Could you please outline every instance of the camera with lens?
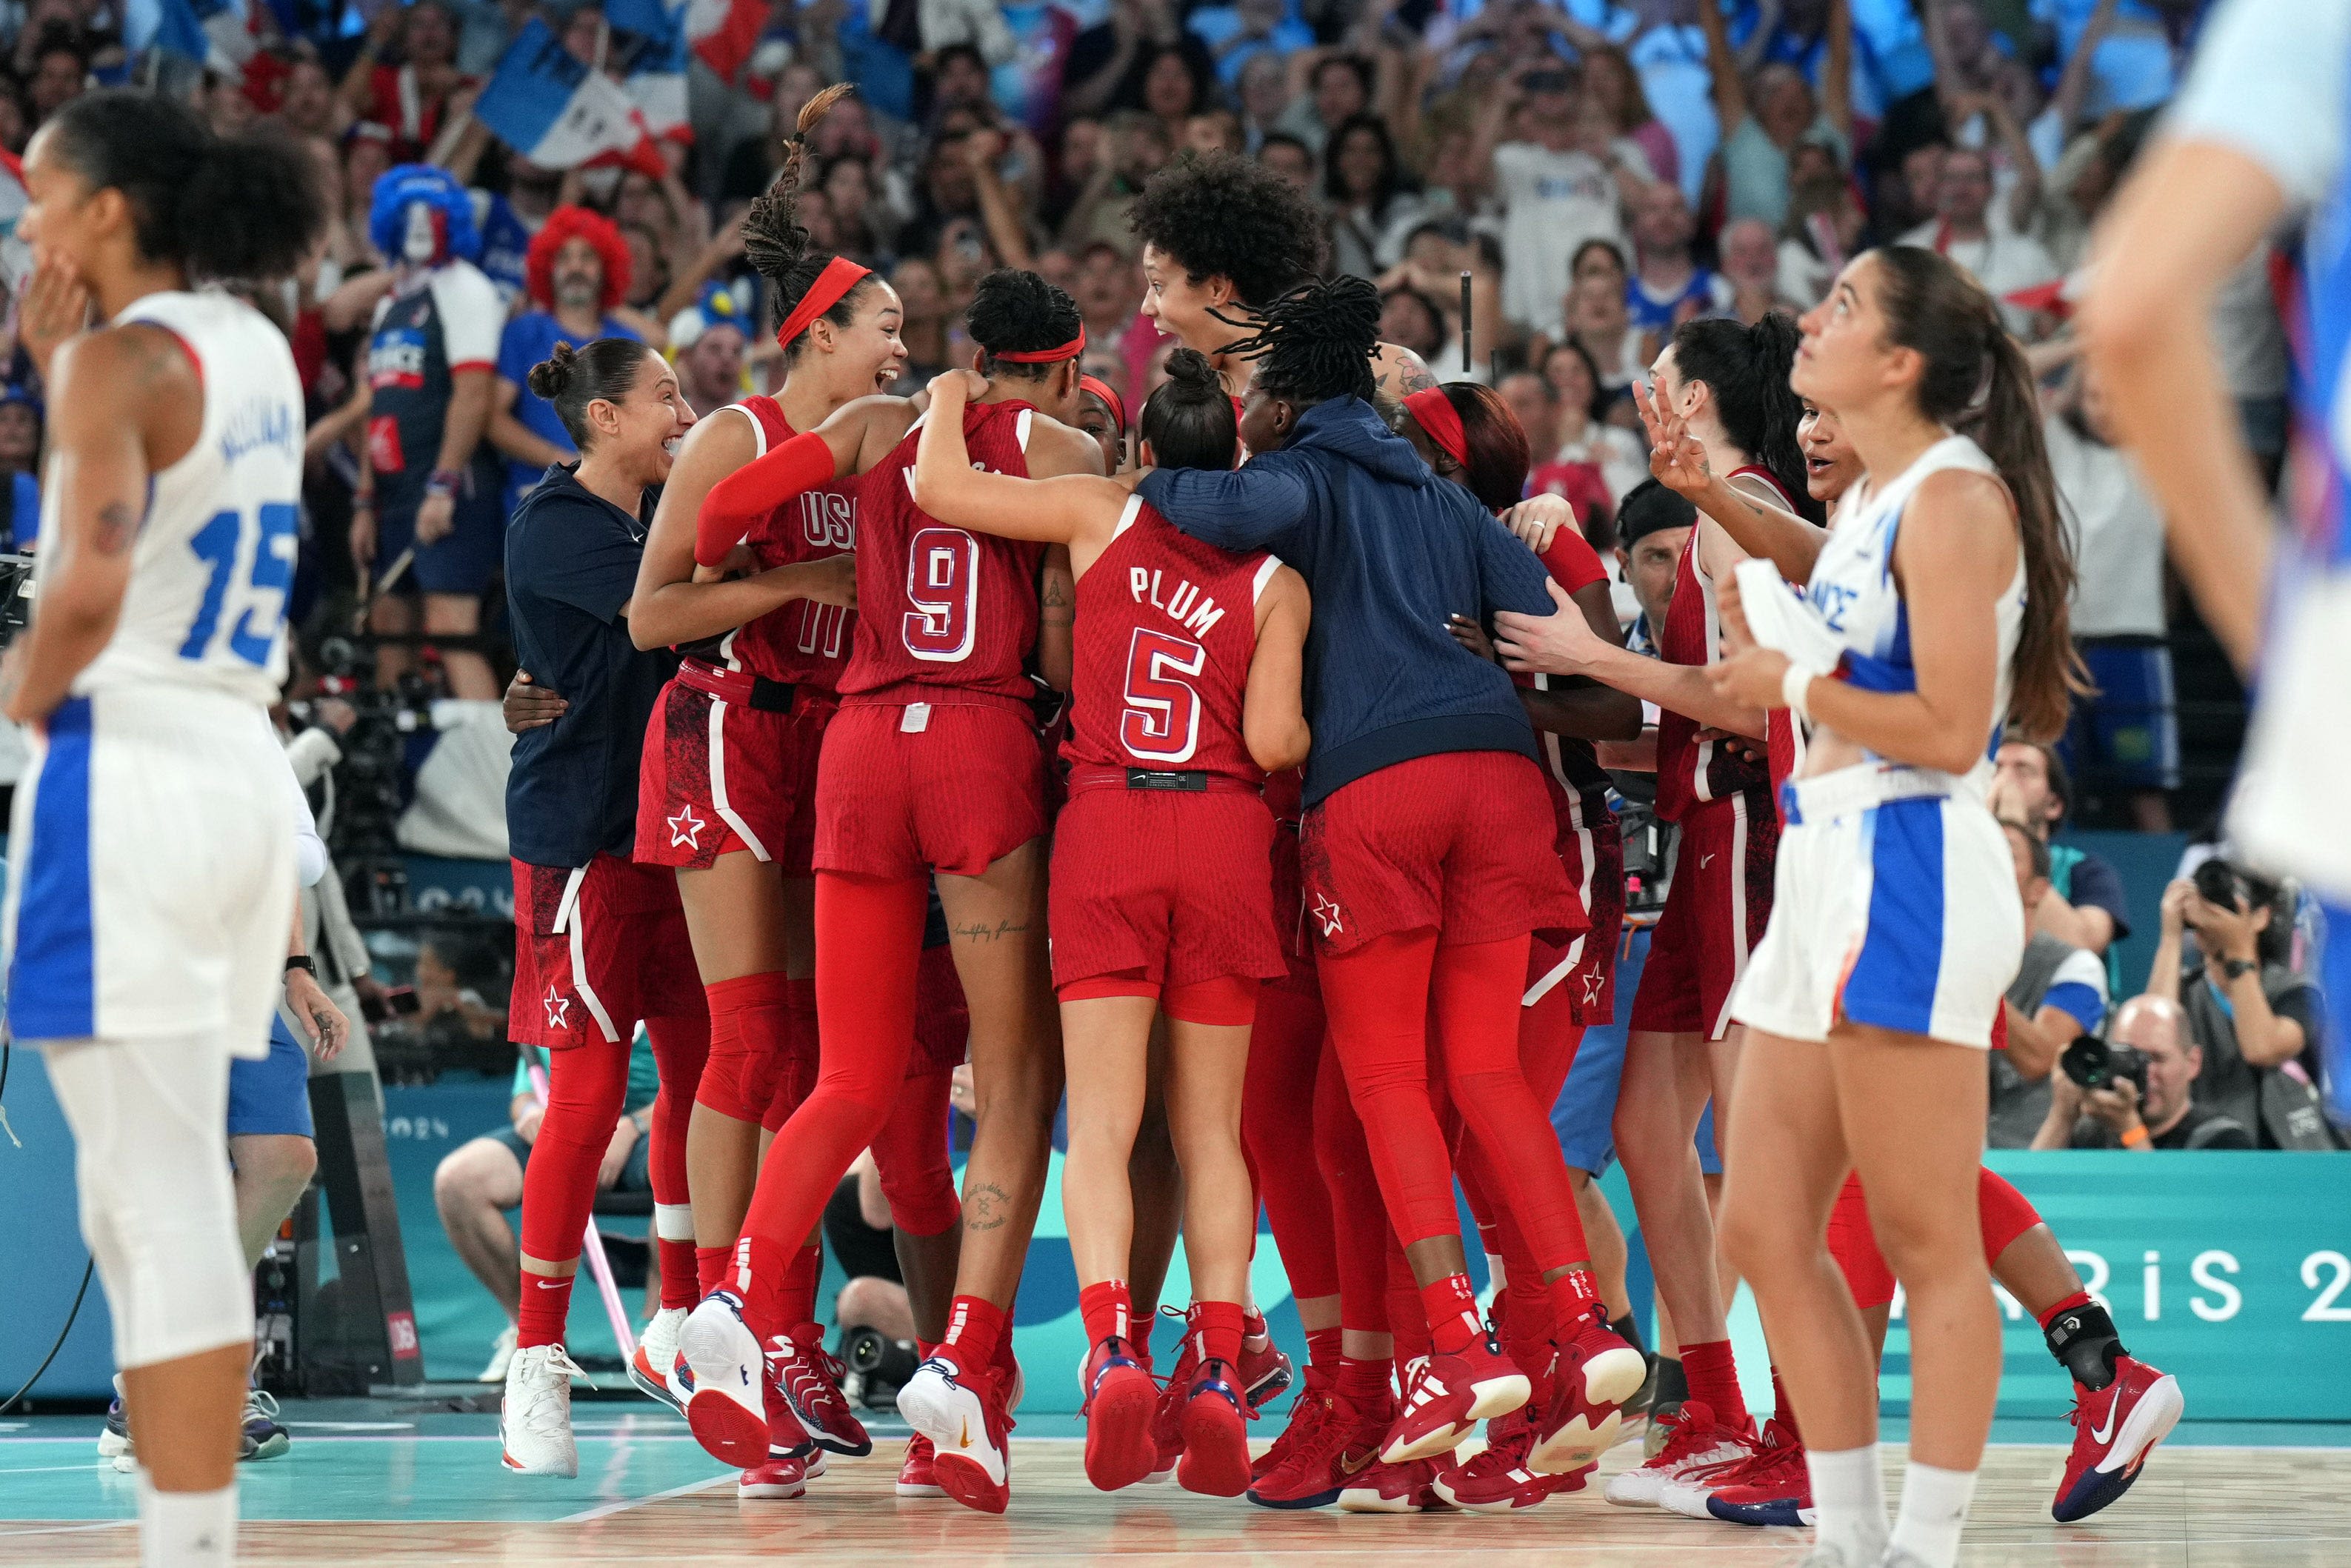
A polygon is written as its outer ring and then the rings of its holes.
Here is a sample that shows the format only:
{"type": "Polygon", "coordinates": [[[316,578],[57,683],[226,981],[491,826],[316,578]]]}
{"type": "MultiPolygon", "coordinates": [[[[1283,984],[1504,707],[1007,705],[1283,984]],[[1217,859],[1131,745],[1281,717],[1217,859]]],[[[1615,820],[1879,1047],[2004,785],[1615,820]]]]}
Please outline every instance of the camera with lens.
{"type": "Polygon", "coordinates": [[[2216,855],[2202,862],[2194,870],[2191,879],[2199,896],[2220,908],[2232,913],[2238,910],[2241,898],[2251,903],[2252,891],[2245,877],[2227,861],[2216,855]]]}
{"type": "Polygon", "coordinates": [[[2127,1080],[2136,1085],[2140,1103],[2146,1103],[2149,1059],[2143,1051],[2128,1045],[2111,1042],[2097,1035],[2086,1034],[2076,1039],[2061,1055],[2060,1066],[2069,1080],[2085,1091],[2111,1088],[2116,1082],[2127,1080]]]}

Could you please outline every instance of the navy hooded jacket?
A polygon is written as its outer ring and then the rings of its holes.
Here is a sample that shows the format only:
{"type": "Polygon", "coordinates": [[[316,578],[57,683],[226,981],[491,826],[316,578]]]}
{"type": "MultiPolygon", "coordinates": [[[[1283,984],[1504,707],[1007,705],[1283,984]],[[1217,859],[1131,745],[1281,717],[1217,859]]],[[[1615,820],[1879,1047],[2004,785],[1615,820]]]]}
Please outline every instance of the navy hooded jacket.
{"type": "Polygon", "coordinates": [[[1409,443],[1388,429],[1369,403],[1353,397],[1325,401],[1305,411],[1288,445],[1228,472],[1159,469],[1143,479],[1138,494],[1185,534],[1230,550],[1269,550],[1302,574],[1313,596],[1311,626],[1304,651],[1305,702],[1313,735],[1302,800],[1310,806],[1349,782],[1413,758],[1455,751],[1513,751],[1540,761],[1533,733],[1510,675],[1463,649],[1446,629],[1448,616],[1458,612],[1486,623],[1498,610],[1552,614],[1547,574],[1535,555],[1457,484],[1437,478],[1409,443]]]}

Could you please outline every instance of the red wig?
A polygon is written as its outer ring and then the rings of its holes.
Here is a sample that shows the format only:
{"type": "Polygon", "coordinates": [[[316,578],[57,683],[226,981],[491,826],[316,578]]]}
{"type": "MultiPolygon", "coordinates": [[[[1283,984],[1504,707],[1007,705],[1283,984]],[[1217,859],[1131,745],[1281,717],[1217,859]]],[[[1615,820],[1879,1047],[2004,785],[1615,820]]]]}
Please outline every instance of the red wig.
{"type": "Polygon", "coordinates": [[[576,205],[556,207],[530,243],[527,252],[526,282],[529,301],[542,310],[553,308],[553,274],[557,255],[573,238],[584,239],[596,249],[602,265],[603,285],[598,309],[608,314],[625,298],[632,275],[629,247],[611,221],[590,209],[576,205]]]}

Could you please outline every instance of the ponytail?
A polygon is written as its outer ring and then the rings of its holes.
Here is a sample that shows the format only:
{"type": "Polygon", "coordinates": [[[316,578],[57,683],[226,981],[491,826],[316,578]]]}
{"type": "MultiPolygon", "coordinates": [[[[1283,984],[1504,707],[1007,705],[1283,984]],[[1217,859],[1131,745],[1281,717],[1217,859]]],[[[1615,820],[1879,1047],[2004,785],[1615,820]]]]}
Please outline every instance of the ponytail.
{"type": "MultiPolygon", "coordinates": [[[[831,253],[812,249],[810,233],[798,221],[797,209],[809,133],[836,102],[852,91],[851,84],[838,83],[816,94],[800,110],[780,169],[767,191],[752,202],[740,226],[746,258],[773,287],[778,319],[789,319],[834,258],[831,253]]],[[[862,279],[820,315],[844,331],[854,322],[857,298],[868,285],[862,279]]],[[[793,341],[782,344],[789,361],[801,333],[795,333],[793,341]]]]}
{"type": "Polygon", "coordinates": [[[2018,519],[2027,608],[2015,656],[2010,722],[2019,738],[2045,743],[2063,733],[2073,693],[2090,688],[2070,635],[2069,606],[2076,578],[2072,547],[2063,529],[2033,377],[2020,346],[2007,332],[1998,306],[1979,284],[1937,252],[1917,246],[1890,246],[1876,251],[1880,265],[1878,301],[1890,342],[1919,352],[1926,364],[1915,395],[1924,416],[1969,434],[1991,460],[2009,491],[2018,519]]]}
{"type": "Polygon", "coordinates": [[[1782,311],[1770,311],[1750,327],[1722,318],[1694,319],[1676,329],[1670,343],[1682,379],[1705,382],[1710,389],[1719,420],[1729,443],[1772,476],[1799,514],[1817,523],[1823,514],[1808,495],[1807,474],[1797,435],[1803,407],[1789,382],[1802,333],[1793,319],[1782,311]]]}

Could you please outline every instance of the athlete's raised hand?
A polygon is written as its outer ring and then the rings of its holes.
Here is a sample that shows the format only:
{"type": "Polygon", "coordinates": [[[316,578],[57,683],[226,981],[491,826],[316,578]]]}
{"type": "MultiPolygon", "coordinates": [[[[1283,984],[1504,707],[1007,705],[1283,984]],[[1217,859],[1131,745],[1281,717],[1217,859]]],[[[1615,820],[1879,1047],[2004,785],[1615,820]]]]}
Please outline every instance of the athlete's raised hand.
{"type": "Polygon", "coordinates": [[[1651,444],[1650,465],[1652,475],[1665,486],[1693,498],[1707,488],[1712,477],[1703,444],[1689,435],[1687,422],[1665,404],[1653,385],[1635,382],[1633,387],[1635,400],[1651,444]]]}

